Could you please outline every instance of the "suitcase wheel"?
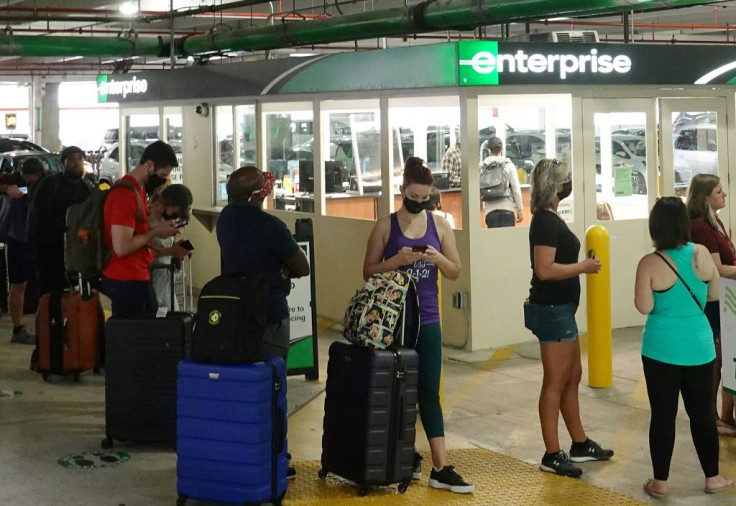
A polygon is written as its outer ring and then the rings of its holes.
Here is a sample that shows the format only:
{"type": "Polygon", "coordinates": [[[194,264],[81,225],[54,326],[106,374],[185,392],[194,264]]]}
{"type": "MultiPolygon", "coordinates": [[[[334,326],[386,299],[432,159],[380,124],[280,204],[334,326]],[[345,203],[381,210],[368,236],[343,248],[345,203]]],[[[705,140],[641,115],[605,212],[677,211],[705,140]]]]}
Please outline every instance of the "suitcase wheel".
{"type": "Polygon", "coordinates": [[[364,485],[360,485],[358,488],[358,489],[357,493],[359,497],[363,497],[367,495],[368,493],[368,487],[364,485]]]}
{"type": "Polygon", "coordinates": [[[106,437],[101,440],[101,447],[104,449],[108,449],[113,447],[113,442],[112,438],[106,437]]]}
{"type": "Polygon", "coordinates": [[[324,469],[320,469],[318,472],[318,476],[320,479],[324,479],[327,477],[328,473],[329,472],[324,469]]]}
{"type": "Polygon", "coordinates": [[[406,492],[409,486],[410,482],[411,481],[404,481],[398,485],[398,491],[403,494],[404,493],[406,492]]]}
{"type": "Polygon", "coordinates": [[[186,504],[187,500],[187,496],[181,495],[179,495],[177,499],[176,504],[178,506],[183,506],[186,504]]]}

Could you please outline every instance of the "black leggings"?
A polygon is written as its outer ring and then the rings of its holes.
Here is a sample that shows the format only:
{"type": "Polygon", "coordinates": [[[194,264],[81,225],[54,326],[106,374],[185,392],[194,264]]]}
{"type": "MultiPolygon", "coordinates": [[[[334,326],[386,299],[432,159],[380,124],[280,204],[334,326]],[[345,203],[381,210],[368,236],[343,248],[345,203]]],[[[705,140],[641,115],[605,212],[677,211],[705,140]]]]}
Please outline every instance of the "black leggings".
{"type": "Polygon", "coordinates": [[[719,443],[713,408],[713,392],[711,386],[712,382],[714,362],[696,366],[678,366],[654,360],[643,356],[642,360],[651,410],[651,418],[649,432],[649,441],[654,479],[666,481],[668,477],[675,439],[675,425],[680,391],[689,417],[692,439],[706,478],[717,476],[719,472],[719,443]]]}

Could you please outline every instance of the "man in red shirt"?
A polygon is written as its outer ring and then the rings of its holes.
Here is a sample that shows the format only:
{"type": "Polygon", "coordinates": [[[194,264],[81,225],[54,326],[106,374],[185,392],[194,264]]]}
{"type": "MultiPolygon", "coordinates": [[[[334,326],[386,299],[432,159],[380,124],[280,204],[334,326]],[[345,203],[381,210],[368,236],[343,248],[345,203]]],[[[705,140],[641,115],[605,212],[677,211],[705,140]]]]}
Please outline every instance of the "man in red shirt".
{"type": "Polygon", "coordinates": [[[105,294],[111,298],[112,317],[134,318],[156,311],[157,305],[151,282],[150,267],[154,258],[149,242],[155,237],[166,238],[177,234],[176,219],[164,220],[152,230],[149,224],[149,215],[147,199],[159,186],[163,185],[171,172],[178,164],[175,153],[171,147],[162,141],[156,141],[145,149],[137,166],[119,180],[125,184],[115,186],[107,197],[104,206],[105,240],[111,251],[111,257],[102,274],[102,286],[105,294]]]}

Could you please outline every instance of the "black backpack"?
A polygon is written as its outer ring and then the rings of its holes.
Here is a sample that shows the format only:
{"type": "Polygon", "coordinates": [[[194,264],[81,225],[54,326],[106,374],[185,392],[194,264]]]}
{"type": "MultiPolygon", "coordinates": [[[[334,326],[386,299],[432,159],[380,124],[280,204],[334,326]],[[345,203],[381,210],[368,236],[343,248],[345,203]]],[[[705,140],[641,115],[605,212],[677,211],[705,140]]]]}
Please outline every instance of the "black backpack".
{"type": "Polygon", "coordinates": [[[218,276],[206,283],[202,289],[198,300],[196,320],[192,341],[191,356],[193,360],[206,363],[237,364],[257,362],[262,359],[261,344],[266,324],[266,284],[263,276],[259,274],[244,276],[218,276]]]}
{"type": "Polygon", "coordinates": [[[495,201],[503,198],[507,198],[511,195],[509,178],[505,167],[507,159],[500,160],[496,159],[485,163],[481,166],[480,179],[480,186],[481,200],[485,202],[495,201]]]}

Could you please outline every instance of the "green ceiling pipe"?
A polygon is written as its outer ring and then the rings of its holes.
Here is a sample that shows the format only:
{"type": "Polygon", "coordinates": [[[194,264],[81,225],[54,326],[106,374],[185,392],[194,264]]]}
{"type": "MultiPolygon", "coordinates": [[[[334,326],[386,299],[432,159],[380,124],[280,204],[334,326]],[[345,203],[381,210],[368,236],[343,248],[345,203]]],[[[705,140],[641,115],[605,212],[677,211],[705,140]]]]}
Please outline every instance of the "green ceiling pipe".
{"type": "MultiPolygon", "coordinates": [[[[311,45],[448,30],[467,30],[482,26],[550,17],[613,14],[632,10],[663,9],[701,4],[714,3],[710,0],[428,0],[414,6],[388,9],[307,21],[282,23],[254,28],[185,37],[175,41],[175,54],[179,56],[195,55],[215,51],[254,51],[304,45],[311,45]]],[[[0,34],[0,56],[12,55],[34,57],[90,56],[95,57],[166,56],[170,54],[169,43],[164,43],[160,37],[119,37],[115,38],[75,36],[14,36],[0,34]]]]}
{"type": "Polygon", "coordinates": [[[446,30],[460,30],[496,24],[549,17],[607,14],[636,10],[673,8],[700,4],[713,3],[712,0],[429,0],[408,8],[394,8],[309,21],[280,23],[262,27],[186,37],[178,41],[175,50],[176,54],[191,55],[214,51],[241,50],[250,51],[280,48],[302,45],[311,45],[446,30]]]}
{"type": "Polygon", "coordinates": [[[75,56],[104,57],[117,56],[121,57],[138,56],[166,56],[169,54],[163,52],[163,43],[160,37],[155,38],[151,37],[115,37],[53,36],[5,36],[0,36],[0,54],[34,57],[56,57],[75,56]]]}

